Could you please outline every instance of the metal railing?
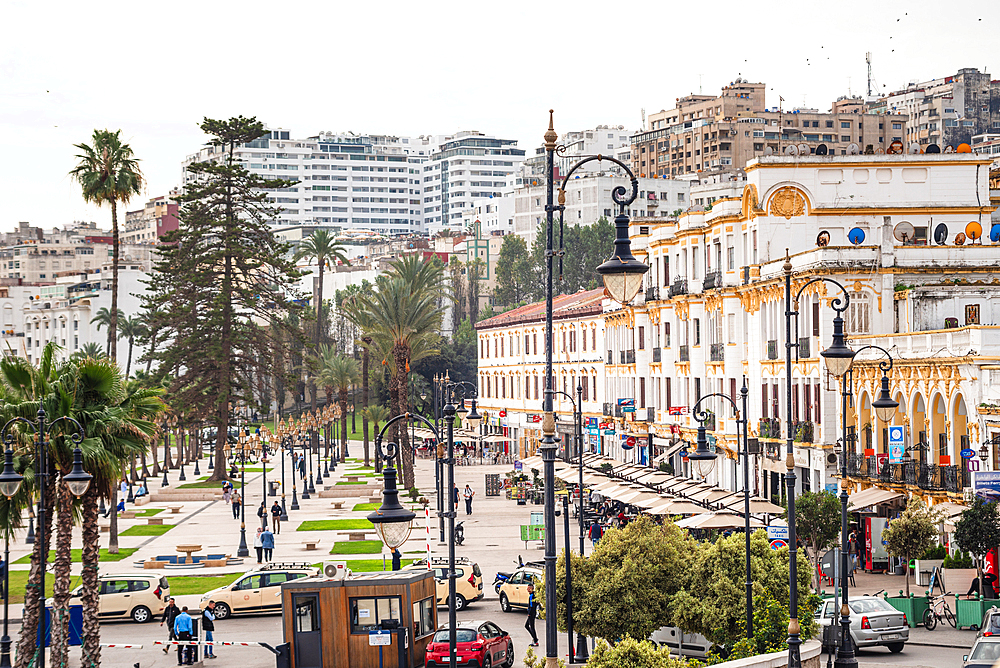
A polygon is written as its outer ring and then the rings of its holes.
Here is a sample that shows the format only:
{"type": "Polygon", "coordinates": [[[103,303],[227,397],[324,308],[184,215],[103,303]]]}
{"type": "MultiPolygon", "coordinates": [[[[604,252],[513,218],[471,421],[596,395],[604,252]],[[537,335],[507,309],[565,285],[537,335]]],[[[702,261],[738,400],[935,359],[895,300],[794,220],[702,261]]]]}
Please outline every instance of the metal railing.
{"type": "Polygon", "coordinates": [[[623,352],[624,356],[624,363],[629,364],[634,364],[636,360],[635,357],[635,350],[627,350],[623,352]]]}
{"type": "Polygon", "coordinates": [[[669,296],[671,297],[679,295],[687,294],[688,290],[688,283],[686,278],[676,277],[675,278],[669,289],[669,296]]]}
{"type": "Polygon", "coordinates": [[[774,360],[778,359],[778,340],[767,340],[767,358],[770,360],[774,360]]]}
{"type": "Polygon", "coordinates": [[[678,358],[680,362],[690,362],[690,353],[689,346],[683,345],[678,347],[678,358]]]}
{"type": "Polygon", "coordinates": [[[800,337],[798,340],[798,355],[800,359],[806,359],[810,358],[811,349],[810,347],[811,337],[800,337]]]}
{"type": "Polygon", "coordinates": [[[719,343],[714,343],[710,345],[710,361],[715,362],[722,362],[725,358],[725,344],[719,343]]]}
{"type": "Polygon", "coordinates": [[[759,438],[768,439],[781,439],[781,420],[778,418],[761,417],[758,423],[758,432],[759,438]]]}
{"type": "Polygon", "coordinates": [[[645,300],[650,301],[659,300],[659,288],[656,286],[651,286],[646,289],[645,294],[645,300]]]}
{"type": "Polygon", "coordinates": [[[722,271],[708,272],[703,280],[703,289],[705,290],[714,289],[722,287],[722,271]]]}
{"type": "Polygon", "coordinates": [[[814,443],[814,436],[815,426],[813,422],[808,420],[798,421],[794,423],[795,442],[814,443]]]}

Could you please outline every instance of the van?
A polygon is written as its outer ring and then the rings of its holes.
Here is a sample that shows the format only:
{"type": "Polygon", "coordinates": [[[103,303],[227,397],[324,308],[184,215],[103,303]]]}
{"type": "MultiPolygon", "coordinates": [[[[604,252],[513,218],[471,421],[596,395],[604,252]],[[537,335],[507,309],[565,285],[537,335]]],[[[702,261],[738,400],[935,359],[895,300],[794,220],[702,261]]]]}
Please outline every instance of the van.
{"type": "MultiPolygon", "coordinates": [[[[138,623],[146,623],[161,615],[169,598],[169,585],[166,577],[159,575],[126,574],[120,575],[106,574],[99,576],[99,619],[122,619],[129,618],[138,623]]],[[[70,605],[79,605],[82,594],[82,586],[78,586],[70,592],[70,605]]],[[[47,605],[52,606],[53,600],[48,599],[47,605]]]]}

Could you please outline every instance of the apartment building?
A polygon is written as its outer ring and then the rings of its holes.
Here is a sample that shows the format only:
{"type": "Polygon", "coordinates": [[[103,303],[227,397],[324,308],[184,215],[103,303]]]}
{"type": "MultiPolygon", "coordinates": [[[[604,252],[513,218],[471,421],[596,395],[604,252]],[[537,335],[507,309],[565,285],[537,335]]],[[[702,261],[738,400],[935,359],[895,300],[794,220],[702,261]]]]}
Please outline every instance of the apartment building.
{"type": "MultiPolygon", "coordinates": [[[[38,243],[23,243],[0,248],[0,279],[9,284],[38,284],[55,283],[62,275],[72,275],[94,271],[101,271],[102,266],[109,263],[113,254],[112,243],[52,242],[44,240],[38,243]]],[[[151,250],[143,245],[124,245],[120,246],[120,266],[132,268],[139,271],[148,271],[151,264],[151,250]]]]}
{"type": "Polygon", "coordinates": [[[179,206],[175,200],[178,191],[172,191],[169,196],[162,196],[154,198],[145,203],[144,208],[127,212],[124,225],[120,233],[120,242],[126,244],[153,244],[158,243],[161,237],[170,232],[177,230],[178,226],[178,212],[179,206]]]}
{"type": "Polygon", "coordinates": [[[972,144],[973,135],[1000,131],[1000,81],[991,80],[989,74],[974,68],[962,68],[954,75],[922,82],[913,82],[904,89],[889,94],[872,105],[891,114],[904,114],[907,118],[905,140],[907,144],[914,142],[924,146],[936,143],[942,150],[947,146],[957,147],[961,143],[972,144]]]}
{"type": "Polygon", "coordinates": [[[765,84],[738,80],[723,88],[719,96],[691,95],[678,99],[675,108],[649,115],[647,129],[632,136],[631,158],[633,171],[643,177],[692,178],[707,174],[741,171],[751,159],[769,154],[780,154],[791,145],[808,147],[810,153],[846,155],[854,144],[862,151],[870,145],[873,151],[885,150],[893,141],[905,138],[906,117],[901,115],[861,113],[861,106],[851,99],[837,101],[832,112],[822,113],[815,109],[768,109],[765,105],[765,84]]]}
{"type": "MultiPolygon", "coordinates": [[[[557,141],[562,150],[554,157],[557,174],[566,174],[572,166],[582,158],[587,156],[600,155],[618,157],[618,152],[630,146],[633,132],[626,129],[624,125],[598,125],[593,128],[563,133],[557,141]]],[[[545,144],[540,144],[531,156],[525,159],[525,174],[544,179],[546,161],[545,144]]],[[[607,171],[610,167],[608,163],[592,162],[580,168],[585,172],[607,171]]]]}

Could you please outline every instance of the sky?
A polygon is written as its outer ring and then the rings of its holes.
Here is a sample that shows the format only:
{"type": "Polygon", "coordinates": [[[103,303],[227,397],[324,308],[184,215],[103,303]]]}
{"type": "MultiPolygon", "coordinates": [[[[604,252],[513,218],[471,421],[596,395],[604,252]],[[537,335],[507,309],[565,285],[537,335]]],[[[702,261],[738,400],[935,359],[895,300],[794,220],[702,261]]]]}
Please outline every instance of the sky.
{"type": "Polygon", "coordinates": [[[692,93],[714,94],[738,77],[767,83],[767,106],[813,106],[825,112],[839,95],[866,93],[866,52],[871,52],[878,90],[887,92],[973,66],[1000,78],[1000,1],[971,0],[953,8],[924,0],[881,2],[847,0],[817,11],[815,2],[766,1],[753,4],[720,0],[713,3],[538,1],[532,3],[420,2],[232,2],[177,0],[169,3],[6,0],[0,52],[0,121],[5,159],[0,161],[0,231],[10,231],[22,220],[45,229],[87,219],[109,229],[111,212],[83,203],[78,185],[66,175],[75,166],[75,144],[89,142],[94,129],[119,129],[141,162],[148,188],[126,207],[133,210],[181,183],[181,161],[205,142],[198,125],[203,117],[251,116],[303,138],[323,130],[415,136],[473,130],[518,141],[530,153],[541,142],[553,107],[556,131],[580,130],[604,123],[639,130],[643,114],[671,108],[678,97],[692,93]]]}

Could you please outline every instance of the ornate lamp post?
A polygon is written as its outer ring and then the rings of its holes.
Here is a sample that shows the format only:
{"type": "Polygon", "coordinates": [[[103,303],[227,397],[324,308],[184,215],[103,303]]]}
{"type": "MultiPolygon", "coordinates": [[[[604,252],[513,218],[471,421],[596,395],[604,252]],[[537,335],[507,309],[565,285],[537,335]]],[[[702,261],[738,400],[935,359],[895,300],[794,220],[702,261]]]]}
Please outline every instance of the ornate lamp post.
{"type": "Polygon", "coordinates": [[[302,453],[300,457],[299,464],[305,473],[303,479],[303,493],[300,497],[304,500],[309,500],[311,497],[309,491],[310,474],[307,467],[308,462],[306,460],[307,454],[307,447],[306,443],[307,435],[301,419],[297,424],[297,443],[302,449],[302,453]]]}
{"type": "Polygon", "coordinates": [[[172,418],[170,419],[164,418],[161,424],[161,428],[163,432],[164,457],[163,472],[163,478],[161,483],[161,487],[165,487],[169,485],[168,474],[170,460],[169,455],[169,451],[170,443],[169,436],[172,418]]]}
{"type": "MultiPolygon", "coordinates": [[[[0,639],[0,668],[10,668],[11,664],[10,655],[11,640],[9,636],[8,621],[9,577],[9,541],[10,533],[5,531],[4,572],[3,576],[4,606],[3,635],[0,639]]],[[[23,477],[13,469],[13,453],[9,443],[5,452],[4,467],[0,477],[0,491],[8,500],[9,505],[11,497],[15,495],[20,487],[23,477]]]]}
{"type": "Polygon", "coordinates": [[[245,467],[249,454],[250,438],[249,427],[245,427],[239,435],[239,439],[237,444],[238,450],[234,454],[234,461],[240,462],[241,489],[240,524],[240,541],[237,554],[240,557],[249,557],[249,552],[246,540],[245,515],[246,500],[245,495],[245,467]]]}
{"type": "MultiPolygon", "coordinates": [[[[545,570],[544,575],[546,601],[556,601],[556,581],[554,467],[557,451],[553,405],[554,382],[553,375],[553,260],[558,253],[554,247],[554,213],[559,210],[561,231],[563,222],[566,183],[577,169],[592,161],[608,161],[617,165],[628,175],[631,185],[631,192],[621,185],[613,189],[612,198],[619,208],[615,221],[616,238],[612,258],[595,269],[603,278],[607,296],[622,304],[630,303],[642,286],[642,276],[649,268],[631,255],[628,232],[629,220],[626,210],[638,195],[638,181],[627,165],[614,158],[601,155],[586,157],[571,167],[563,179],[559,191],[559,201],[557,206],[554,198],[555,154],[565,150],[557,145],[558,136],[553,126],[553,113],[551,109],[549,126],[544,136],[546,157],[546,293],[544,346],[545,354],[545,390],[543,406],[542,437],[540,444],[544,475],[545,570]]],[[[546,615],[546,668],[556,668],[558,650],[556,615],[546,615]]]]}
{"type": "Polygon", "coordinates": [[[316,466],[315,484],[322,487],[324,483],[320,470],[321,450],[319,444],[319,430],[320,422],[314,414],[310,416],[310,427],[315,437],[310,442],[311,450],[315,448],[316,466]]]}

